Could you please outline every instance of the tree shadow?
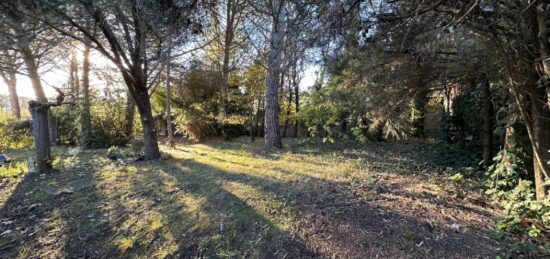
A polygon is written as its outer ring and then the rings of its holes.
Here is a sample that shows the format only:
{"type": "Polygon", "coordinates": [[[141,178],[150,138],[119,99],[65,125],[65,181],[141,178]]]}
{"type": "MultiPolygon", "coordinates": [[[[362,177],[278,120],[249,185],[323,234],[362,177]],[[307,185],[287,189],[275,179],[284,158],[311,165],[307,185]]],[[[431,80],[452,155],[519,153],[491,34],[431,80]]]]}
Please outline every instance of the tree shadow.
{"type": "MultiPolygon", "coordinates": [[[[190,172],[181,175],[182,185],[187,177],[207,178],[211,181],[227,181],[255,187],[265,193],[269,193],[283,201],[292,204],[292,209],[297,213],[294,219],[298,234],[298,238],[303,241],[308,249],[323,256],[361,257],[366,258],[379,256],[390,257],[443,257],[456,258],[486,256],[491,256],[495,254],[495,242],[473,232],[458,233],[446,226],[434,226],[423,220],[406,216],[387,208],[378,207],[368,203],[350,193],[346,186],[341,183],[309,177],[308,182],[288,182],[255,176],[244,173],[232,172],[190,160],[185,160],[180,163],[183,168],[195,168],[190,172]]],[[[218,210],[222,211],[226,209],[222,200],[214,202],[218,210]]]]}
{"type": "MultiPolygon", "coordinates": [[[[302,258],[321,257],[370,258],[377,257],[401,258],[406,257],[439,257],[454,258],[495,256],[495,241],[483,237],[484,231],[458,233],[446,226],[433,226],[428,219],[404,215],[396,208],[383,207],[354,192],[344,183],[312,177],[278,167],[274,169],[283,174],[298,174],[300,180],[288,181],[234,169],[223,169],[191,159],[173,159],[166,161],[144,162],[116,166],[108,162],[93,162],[101,160],[95,152],[78,156],[61,171],[42,177],[36,174],[26,176],[17,186],[0,211],[0,222],[14,221],[8,225],[1,224],[0,233],[8,229],[13,231],[0,239],[0,258],[41,257],[98,258],[143,256],[152,257],[166,256],[175,258],[206,257],[302,258]],[[74,193],[52,195],[43,193],[44,186],[71,186],[74,193]]],[[[232,162],[227,159],[216,158],[223,163],[232,162]]],[[[235,154],[243,155],[239,149],[235,154]]]]}
{"type": "MultiPolygon", "coordinates": [[[[296,239],[273,223],[254,208],[246,203],[239,197],[224,188],[222,179],[215,177],[211,173],[212,168],[203,166],[197,163],[186,160],[183,163],[186,167],[170,166],[163,171],[175,179],[181,191],[197,199],[204,199],[200,213],[204,218],[208,218],[213,227],[202,229],[201,235],[219,236],[219,239],[210,239],[207,243],[190,245],[195,241],[193,235],[179,241],[178,256],[198,256],[202,255],[230,257],[281,258],[285,257],[292,258],[305,258],[316,257],[315,253],[307,249],[301,241],[296,239]]],[[[192,233],[192,230],[184,229],[184,232],[192,233]]]]}
{"type": "Polygon", "coordinates": [[[94,174],[90,173],[96,165],[90,164],[85,168],[80,164],[82,159],[91,161],[95,158],[90,154],[82,156],[71,158],[75,166],[71,165],[67,166],[62,158],[61,170],[56,170],[47,174],[28,173],[17,185],[0,211],[0,219],[4,222],[12,222],[2,226],[2,231],[8,230],[12,232],[2,237],[0,244],[0,254],[2,258],[53,257],[68,257],[72,258],[93,257],[104,257],[103,249],[98,251],[97,247],[104,247],[110,231],[109,225],[97,215],[102,215],[97,206],[102,203],[103,199],[96,188],[96,179],[94,174]]]}

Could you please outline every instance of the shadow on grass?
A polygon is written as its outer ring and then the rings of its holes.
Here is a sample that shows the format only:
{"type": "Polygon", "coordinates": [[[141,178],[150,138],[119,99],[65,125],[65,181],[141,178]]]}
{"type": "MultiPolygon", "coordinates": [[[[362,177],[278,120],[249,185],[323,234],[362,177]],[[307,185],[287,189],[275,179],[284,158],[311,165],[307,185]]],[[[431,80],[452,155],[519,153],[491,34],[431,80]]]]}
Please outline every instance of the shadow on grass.
{"type": "MultiPolygon", "coordinates": [[[[152,196],[169,198],[171,205],[178,202],[177,196],[189,196],[196,201],[200,201],[200,210],[189,219],[194,223],[175,230],[182,237],[178,242],[179,246],[175,256],[197,256],[204,255],[218,257],[241,257],[268,258],[305,258],[316,257],[316,254],[306,248],[300,240],[296,240],[287,232],[283,230],[237,196],[223,187],[223,180],[212,174],[213,168],[203,166],[190,160],[184,160],[183,167],[173,166],[167,166],[159,172],[154,174],[149,174],[141,181],[135,182],[137,188],[139,189],[143,182],[153,183],[155,192],[152,196]],[[176,187],[180,192],[172,192],[172,198],[164,191],[160,191],[168,179],[175,179],[176,187]]],[[[180,204],[183,210],[191,205],[180,204]]]]}
{"type": "Polygon", "coordinates": [[[23,179],[19,182],[0,211],[0,221],[11,223],[2,225],[2,231],[11,231],[6,235],[2,236],[0,243],[0,258],[36,258],[69,257],[73,258],[92,257],[106,257],[105,249],[96,249],[96,247],[103,247],[111,231],[98,206],[102,203],[103,199],[96,188],[96,175],[89,172],[96,170],[96,165],[90,164],[81,165],[82,159],[90,162],[94,159],[93,155],[84,155],[77,157],[71,158],[74,165],[66,165],[67,160],[63,159],[59,170],[55,170],[47,174],[26,174],[23,179]]]}
{"type": "MultiPolygon", "coordinates": [[[[447,227],[434,227],[422,219],[412,218],[393,211],[372,206],[349,193],[346,186],[340,183],[310,177],[307,182],[284,182],[237,172],[230,172],[191,160],[183,160],[179,170],[171,170],[171,174],[178,178],[182,185],[191,182],[233,182],[256,188],[291,205],[292,209],[296,213],[294,218],[289,219],[294,225],[300,245],[295,251],[300,251],[304,242],[307,249],[324,256],[336,255],[346,257],[373,257],[377,256],[396,257],[414,256],[419,257],[448,257],[452,258],[476,256],[489,256],[494,254],[494,243],[490,240],[485,240],[473,233],[456,233],[447,227]],[[182,167],[191,169],[181,171],[182,167]]],[[[228,213],[233,200],[236,204],[242,204],[242,200],[222,190],[221,195],[209,195],[213,210],[217,213],[228,213]]],[[[197,186],[188,186],[187,191],[201,193],[204,189],[197,186]]]]}
{"type": "Polygon", "coordinates": [[[13,222],[4,228],[2,224],[1,233],[9,229],[10,233],[3,235],[0,241],[0,258],[49,258],[54,257],[89,258],[133,257],[138,256],[183,258],[208,257],[305,258],[317,257],[303,245],[232,193],[219,186],[215,179],[202,172],[202,168],[194,168],[192,172],[183,171],[166,165],[162,162],[146,162],[127,165],[112,172],[101,163],[80,165],[80,160],[97,161],[98,157],[91,156],[73,160],[74,165],[66,166],[61,170],[42,176],[35,174],[28,175],[19,182],[0,211],[0,219],[4,222],[13,222]],[[71,187],[74,193],[46,194],[43,189],[53,193],[63,187],[71,187]],[[128,170],[134,166],[137,170],[128,170]]]}
{"type": "MultiPolygon", "coordinates": [[[[373,258],[434,257],[457,258],[494,256],[493,240],[486,240],[475,233],[457,233],[447,227],[429,225],[426,218],[410,217],[391,209],[379,207],[356,195],[343,183],[310,177],[300,177],[305,181],[290,181],[278,180],[244,171],[231,171],[201,163],[191,159],[136,163],[106,170],[103,164],[93,164],[94,155],[83,156],[63,170],[42,178],[37,175],[27,175],[18,185],[0,211],[0,221],[15,221],[1,228],[1,233],[8,229],[13,231],[0,240],[0,257],[68,257],[73,258],[92,257],[96,258],[115,257],[173,257],[177,258],[204,257],[302,258],[319,257],[373,258]],[[71,194],[49,195],[41,192],[39,187],[54,183],[60,186],[70,184],[81,186],[71,194]]],[[[233,151],[230,144],[224,151],[239,154],[249,152],[244,148],[233,151]]],[[[192,155],[209,155],[207,150],[192,155]]],[[[283,173],[292,174],[291,170],[278,169],[283,173]]]]}

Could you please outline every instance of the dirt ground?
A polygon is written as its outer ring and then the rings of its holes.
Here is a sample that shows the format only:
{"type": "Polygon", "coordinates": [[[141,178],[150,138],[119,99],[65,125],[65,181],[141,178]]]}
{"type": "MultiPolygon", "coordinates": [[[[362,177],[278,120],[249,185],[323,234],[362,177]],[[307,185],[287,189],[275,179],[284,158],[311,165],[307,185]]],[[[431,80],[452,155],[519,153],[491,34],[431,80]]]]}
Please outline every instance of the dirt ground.
{"type": "MultiPolygon", "coordinates": [[[[67,148],[56,149],[55,171],[48,174],[27,174],[15,179],[0,179],[0,258],[109,258],[113,257],[144,258],[382,258],[495,258],[499,253],[498,244],[491,234],[497,212],[487,204],[475,181],[456,182],[448,179],[461,165],[473,160],[468,155],[433,144],[412,141],[404,142],[370,143],[363,145],[329,145],[291,140],[285,141],[285,150],[275,153],[263,153],[260,143],[251,144],[245,139],[228,142],[213,140],[198,144],[179,143],[175,148],[162,148],[170,157],[158,161],[140,162],[126,160],[110,161],[105,150],[93,150],[70,155],[67,148]]],[[[29,151],[15,150],[7,153],[19,160],[25,160],[29,151]]]]}

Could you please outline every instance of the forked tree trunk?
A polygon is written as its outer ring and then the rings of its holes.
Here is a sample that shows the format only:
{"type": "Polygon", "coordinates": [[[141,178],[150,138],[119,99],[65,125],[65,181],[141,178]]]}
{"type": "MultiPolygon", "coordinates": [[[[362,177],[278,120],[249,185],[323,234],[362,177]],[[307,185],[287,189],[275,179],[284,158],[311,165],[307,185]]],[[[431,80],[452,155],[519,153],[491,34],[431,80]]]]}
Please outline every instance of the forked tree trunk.
{"type": "Polygon", "coordinates": [[[492,163],[493,153],[493,135],[495,115],[494,106],[493,106],[491,89],[490,87],[490,83],[487,79],[483,84],[483,112],[484,116],[483,135],[483,163],[485,167],[489,167],[492,163]]]}
{"type": "Polygon", "coordinates": [[[265,147],[268,149],[278,149],[282,148],[282,143],[279,131],[279,115],[278,92],[281,71],[282,52],[285,34],[286,18],[286,10],[283,0],[273,0],[271,3],[273,22],[270,43],[270,50],[268,60],[268,73],[266,81],[267,85],[265,95],[265,147]]]}
{"type": "Polygon", "coordinates": [[[50,161],[51,157],[50,152],[50,139],[48,120],[49,107],[44,105],[48,102],[44,92],[38,71],[38,67],[28,42],[23,39],[19,44],[20,52],[27,69],[27,72],[37,99],[37,101],[29,101],[29,108],[32,118],[34,142],[36,159],[36,166],[37,172],[42,173],[49,171],[51,168],[50,161]]]}
{"type": "Polygon", "coordinates": [[[40,102],[30,101],[29,104],[29,110],[31,114],[32,118],[32,124],[34,139],[34,145],[36,156],[36,168],[37,172],[42,173],[49,171],[51,168],[51,163],[49,131],[48,126],[48,119],[49,107],[41,104],[40,102]]]}
{"type": "MultiPolygon", "coordinates": [[[[90,88],[89,80],[90,64],[90,47],[86,46],[83,52],[83,59],[82,82],[82,90],[83,98],[81,107],[80,126],[80,146],[85,149],[91,147],[92,141],[92,132],[90,98],[89,92],[90,88]]],[[[77,97],[78,97],[80,89],[75,87],[77,97]]],[[[75,83],[79,81],[78,78],[75,83]]]]}
{"type": "Polygon", "coordinates": [[[230,69],[230,59],[232,47],[233,47],[234,29],[236,25],[235,23],[236,9],[234,5],[233,0],[227,0],[226,6],[225,23],[225,30],[223,50],[222,76],[221,91],[221,110],[222,120],[221,125],[222,135],[225,140],[229,140],[229,136],[227,131],[227,127],[226,123],[228,106],[228,84],[230,69]]]}

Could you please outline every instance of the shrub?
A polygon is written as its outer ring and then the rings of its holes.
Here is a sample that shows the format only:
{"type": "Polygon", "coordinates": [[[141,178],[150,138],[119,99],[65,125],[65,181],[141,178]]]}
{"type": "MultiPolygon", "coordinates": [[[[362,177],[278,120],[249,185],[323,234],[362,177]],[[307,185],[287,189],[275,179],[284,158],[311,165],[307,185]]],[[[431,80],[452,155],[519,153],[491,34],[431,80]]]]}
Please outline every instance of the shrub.
{"type": "Polygon", "coordinates": [[[177,115],[176,115],[174,123],[176,124],[176,133],[186,134],[190,139],[198,141],[209,135],[209,131],[210,132],[214,123],[213,119],[208,117],[200,108],[200,105],[194,105],[198,109],[178,109],[177,115]]]}
{"type": "Polygon", "coordinates": [[[15,161],[10,163],[0,165],[0,178],[5,178],[9,179],[12,178],[16,178],[28,171],[27,161],[19,162],[15,161]]]}
{"type": "MultiPolygon", "coordinates": [[[[123,98],[119,98],[115,100],[97,100],[93,102],[91,107],[92,133],[91,148],[107,148],[111,146],[123,146],[127,144],[130,138],[126,133],[125,128],[126,122],[124,113],[125,109],[125,102],[123,98]]],[[[59,136],[62,144],[67,145],[75,145],[79,144],[80,118],[79,108],[67,106],[56,109],[55,112],[58,122],[59,130],[59,136]]],[[[136,127],[140,123],[134,123],[136,127]]]]}
{"type": "Polygon", "coordinates": [[[522,255],[526,255],[535,257],[545,253],[550,253],[550,237],[541,234],[541,232],[547,232],[550,227],[550,200],[539,201],[535,200],[535,196],[532,181],[526,180],[527,173],[523,164],[523,158],[524,154],[519,150],[502,150],[494,159],[494,164],[488,168],[487,188],[486,193],[504,209],[504,217],[497,222],[495,232],[497,236],[501,241],[501,245],[507,256],[514,257],[522,255]]]}
{"type": "Polygon", "coordinates": [[[26,148],[32,146],[33,143],[32,130],[30,123],[23,121],[18,122],[14,117],[5,113],[0,110],[0,151],[5,149],[26,148]]]}

